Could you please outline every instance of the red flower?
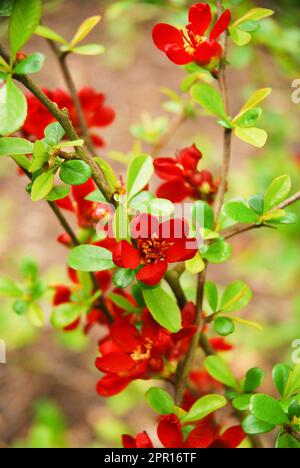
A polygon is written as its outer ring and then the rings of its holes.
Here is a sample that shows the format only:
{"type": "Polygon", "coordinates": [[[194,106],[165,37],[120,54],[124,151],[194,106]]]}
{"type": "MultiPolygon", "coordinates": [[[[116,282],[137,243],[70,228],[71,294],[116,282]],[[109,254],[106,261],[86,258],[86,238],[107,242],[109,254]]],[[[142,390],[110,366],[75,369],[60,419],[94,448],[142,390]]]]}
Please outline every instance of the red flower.
{"type": "Polygon", "coordinates": [[[154,286],[160,282],[166,273],[169,263],[174,263],[188,260],[194,257],[197,253],[196,240],[188,238],[187,233],[188,227],[184,220],[179,219],[175,219],[163,223],[159,223],[158,219],[146,214],[142,214],[135,219],[132,225],[133,234],[133,238],[138,240],[138,249],[137,249],[124,240],[117,244],[113,249],[113,260],[116,265],[123,268],[137,269],[141,262],[143,266],[137,274],[137,279],[142,282],[150,286],[154,286]]]}
{"type": "Polygon", "coordinates": [[[214,350],[215,352],[221,351],[225,352],[226,351],[230,351],[233,349],[233,345],[228,342],[223,338],[221,337],[216,337],[214,338],[210,338],[209,340],[210,344],[214,350]]]}
{"type": "Polygon", "coordinates": [[[186,33],[170,25],[162,23],[156,25],[153,30],[153,40],[158,49],[166,53],[169,59],[177,65],[184,65],[194,61],[202,66],[209,65],[212,59],[218,60],[223,56],[223,51],[222,47],[217,40],[228,27],[231,19],[231,15],[229,10],[225,11],[215,24],[210,33],[209,36],[205,35],[212,24],[212,13],[209,5],[204,3],[199,3],[191,6],[189,13],[189,22],[186,28],[186,33]]]}
{"type": "MultiPolygon", "coordinates": [[[[86,87],[79,91],[78,95],[84,114],[88,128],[98,128],[107,126],[111,124],[115,117],[115,113],[113,109],[104,105],[105,99],[104,95],[95,91],[92,88],[86,87]]],[[[34,95],[27,95],[28,111],[26,120],[22,128],[22,132],[25,137],[31,140],[40,139],[44,138],[44,129],[51,123],[56,120],[34,95]]],[[[52,91],[44,88],[44,92],[50,100],[56,103],[60,109],[64,108],[68,109],[71,120],[77,132],[80,134],[80,125],[75,105],[70,95],[60,89],[52,91]]],[[[92,133],[91,138],[96,146],[104,146],[104,140],[96,134],[92,133]]]]}
{"type": "Polygon", "coordinates": [[[124,448],[136,448],[140,449],[147,448],[153,448],[153,444],[146,431],[140,433],[135,437],[126,434],[122,436],[122,444],[124,448]]]}
{"type": "Polygon", "coordinates": [[[158,188],[157,193],[158,198],[167,198],[174,203],[181,203],[186,197],[191,197],[195,199],[201,199],[210,202],[214,201],[214,196],[217,191],[218,183],[214,182],[212,174],[208,171],[204,170],[200,171],[197,168],[198,164],[202,157],[202,153],[193,145],[180,151],[176,158],[157,158],[154,162],[155,171],[159,178],[167,181],[158,188]]]}

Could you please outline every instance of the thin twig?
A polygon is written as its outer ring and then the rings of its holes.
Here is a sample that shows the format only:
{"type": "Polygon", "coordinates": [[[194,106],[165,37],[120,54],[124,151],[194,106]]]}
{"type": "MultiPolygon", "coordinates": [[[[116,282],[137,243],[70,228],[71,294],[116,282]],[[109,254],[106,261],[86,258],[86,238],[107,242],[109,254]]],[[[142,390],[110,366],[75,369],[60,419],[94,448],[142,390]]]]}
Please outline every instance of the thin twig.
{"type": "Polygon", "coordinates": [[[187,118],[185,113],[183,109],[173,120],[170,125],[168,130],[162,135],[158,142],[155,143],[152,148],[151,153],[151,154],[154,158],[158,156],[160,152],[167,144],[171,139],[176,132],[184,122],[185,122],[187,118]]]}

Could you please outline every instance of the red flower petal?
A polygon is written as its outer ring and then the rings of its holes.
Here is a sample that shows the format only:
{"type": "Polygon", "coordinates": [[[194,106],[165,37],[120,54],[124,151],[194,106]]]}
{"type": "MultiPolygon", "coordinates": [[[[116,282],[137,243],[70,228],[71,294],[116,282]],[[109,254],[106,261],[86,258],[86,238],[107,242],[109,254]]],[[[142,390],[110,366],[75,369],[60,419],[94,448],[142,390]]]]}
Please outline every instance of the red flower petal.
{"type": "Polygon", "coordinates": [[[65,332],[69,332],[73,331],[77,329],[81,322],[81,319],[80,318],[78,319],[63,329],[65,332]]]}
{"type": "Polygon", "coordinates": [[[114,247],[113,252],[113,260],[116,265],[122,268],[136,269],[140,263],[140,258],[139,253],[127,240],[123,240],[114,247]]]}
{"type": "Polygon", "coordinates": [[[127,353],[132,353],[137,349],[140,344],[140,338],[138,330],[132,325],[122,322],[124,321],[119,321],[111,326],[111,337],[115,343],[119,348],[121,350],[127,353]]]}
{"type": "Polygon", "coordinates": [[[223,14],[220,17],[213,28],[210,34],[210,40],[213,41],[217,39],[228,27],[230,24],[231,18],[231,14],[229,10],[225,10],[223,14]]]}
{"type": "Polygon", "coordinates": [[[134,367],[136,363],[129,355],[123,352],[116,352],[109,354],[105,355],[96,359],[96,366],[101,372],[117,373],[121,372],[126,371],[134,367]]]}
{"type": "Polygon", "coordinates": [[[115,395],[119,393],[126,388],[131,381],[131,380],[126,377],[120,377],[114,374],[108,374],[110,375],[105,375],[103,378],[98,381],[96,389],[98,394],[103,397],[109,397],[115,395]]]}
{"type": "Polygon", "coordinates": [[[192,194],[192,188],[181,178],[177,178],[163,184],[158,188],[157,193],[157,197],[167,199],[174,203],[180,203],[192,194]]]}
{"type": "Polygon", "coordinates": [[[74,212],[74,207],[70,197],[68,196],[62,199],[58,200],[55,201],[55,202],[57,206],[67,211],[74,212]]]}
{"type": "Polygon", "coordinates": [[[177,163],[176,159],[170,158],[158,158],[154,161],[154,165],[155,171],[157,176],[164,180],[171,180],[178,177],[183,177],[184,173],[183,168],[177,163]]]}
{"type": "Polygon", "coordinates": [[[140,270],[136,277],[137,279],[138,280],[148,285],[149,286],[154,286],[160,282],[164,276],[167,270],[168,266],[167,262],[163,261],[160,261],[160,262],[147,265],[140,270]]]}
{"type": "Polygon", "coordinates": [[[165,258],[168,263],[173,263],[185,261],[189,260],[194,258],[197,252],[196,239],[182,239],[177,241],[166,251],[165,258]]]}
{"type": "Polygon", "coordinates": [[[157,433],[158,437],[162,444],[166,448],[181,448],[183,445],[183,438],[180,421],[176,415],[172,414],[166,415],[161,417],[158,424],[157,433]]]}
{"type": "Polygon", "coordinates": [[[201,424],[191,431],[186,440],[184,446],[187,448],[207,448],[213,443],[216,436],[216,431],[214,427],[210,424],[201,424]]]}
{"type": "Polygon", "coordinates": [[[134,219],[131,224],[131,231],[133,239],[150,239],[158,235],[159,227],[159,222],[157,218],[147,213],[143,213],[134,219]]]}
{"type": "Polygon", "coordinates": [[[193,302],[188,302],[182,311],[182,323],[184,328],[190,326],[194,324],[195,319],[196,307],[193,302]]]}
{"type": "Polygon", "coordinates": [[[146,308],[143,312],[143,317],[142,322],[143,324],[141,334],[143,342],[144,341],[149,340],[153,343],[157,341],[159,333],[160,328],[158,324],[153,318],[147,309],[146,308]]]}
{"type": "Polygon", "coordinates": [[[238,447],[242,442],[245,439],[246,435],[241,425],[237,426],[235,426],[230,428],[226,430],[222,436],[221,435],[220,441],[223,447],[230,448],[232,449],[238,447]]]}
{"type": "Polygon", "coordinates": [[[107,271],[101,271],[99,272],[94,273],[98,286],[101,291],[105,292],[110,288],[112,275],[111,276],[111,272],[107,271]]]}
{"type": "Polygon", "coordinates": [[[123,448],[128,448],[130,449],[137,448],[137,446],[135,438],[129,435],[125,434],[123,434],[122,437],[122,444],[123,448]]]}
{"type": "Polygon", "coordinates": [[[56,306],[66,303],[70,302],[71,295],[71,291],[69,287],[63,285],[59,285],[55,287],[55,294],[53,298],[53,305],[56,306]]]}
{"type": "Polygon", "coordinates": [[[167,45],[174,44],[183,47],[184,41],[181,32],[176,28],[174,26],[163,23],[158,23],[160,24],[155,25],[153,29],[152,34],[153,40],[157,48],[158,48],[164,52],[167,45]]]}
{"type": "Polygon", "coordinates": [[[209,343],[210,341],[210,344],[216,352],[217,351],[231,351],[233,348],[234,347],[223,338],[221,337],[216,337],[214,338],[210,338],[209,343]]]}
{"type": "Polygon", "coordinates": [[[189,226],[188,222],[183,219],[176,218],[164,222],[160,224],[159,229],[159,238],[162,239],[168,239],[173,241],[185,239],[189,233],[189,226]]]}
{"type": "Polygon", "coordinates": [[[153,448],[153,444],[148,434],[145,431],[138,434],[137,433],[136,440],[136,447],[140,449],[147,448],[153,448]]]}
{"type": "Polygon", "coordinates": [[[197,3],[199,4],[192,5],[189,11],[189,19],[190,27],[193,33],[200,36],[203,36],[209,27],[212,21],[212,15],[211,10],[209,5],[204,3],[197,3]]]}
{"type": "Polygon", "coordinates": [[[196,50],[194,54],[194,58],[196,62],[202,65],[206,65],[215,57],[221,57],[223,52],[223,50],[220,44],[214,41],[215,42],[208,42],[206,41],[199,45],[196,50]]]}
{"type": "Polygon", "coordinates": [[[193,61],[193,57],[185,50],[183,46],[173,45],[167,45],[165,49],[165,52],[168,57],[171,61],[177,65],[184,65],[188,64],[193,61]]]}
{"type": "Polygon", "coordinates": [[[186,170],[190,170],[195,171],[199,162],[199,161],[202,157],[202,154],[198,149],[195,144],[191,146],[180,151],[178,157],[178,161],[183,165],[186,170]]]}

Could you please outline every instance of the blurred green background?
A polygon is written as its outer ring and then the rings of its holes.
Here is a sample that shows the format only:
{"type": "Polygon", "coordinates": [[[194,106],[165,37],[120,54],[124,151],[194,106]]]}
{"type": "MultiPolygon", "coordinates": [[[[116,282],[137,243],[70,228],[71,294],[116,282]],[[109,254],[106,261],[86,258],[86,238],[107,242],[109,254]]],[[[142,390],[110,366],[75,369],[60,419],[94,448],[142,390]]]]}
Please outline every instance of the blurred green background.
{"type": "MultiPolygon", "coordinates": [[[[120,433],[147,430],[153,437],[155,430],[155,416],[144,406],[143,393],[150,383],[136,382],[120,395],[106,401],[96,396],[95,385],[99,375],[93,364],[97,351],[97,340],[104,330],[96,330],[88,339],[79,331],[63,335],[46,327],[38,329],[31,325],[27,318],[16,315],[9,300],[1,298],[0,321],[0,338],[7,342],[7,365],[0,365],[0,447],[63,447],[120,446],[120,433]]],[[[105,157],[113,157],[116,170],[121,173],[125,167],[118,162],[138,144],[148,148],[168,126],[178,108],[169,104],[160,89],[168,87],[180,94],[180,84],[185,75],[154,48],[151,38],[151,28],[158,20],[177,23],[185,19],[187,6],[193,2],[181,0],[65,1],[44,1],[45,24],[69,38],[82,20],[91,15],[104,14],[104,19],[94,33],[94,39],[106,45],[107,53],[99,58],[72,57],[70,63],[78,88],[88,85],[106,94],[108,103],[117,111],[117,118],[113,125],[102,132],[108,146],[100,152],[105,157]],[[150,137],[129,130],[141,121],[141,113],[147,113],[150,137]],[[139,142],[137,137],[143,137],[146,141],[139,142]]],[[[292,82],[300,77],[300,57],[299,0],[262,1],[228,0],[226,4],[239,16],[255,5],[272,8],[277,13],[274,17],[264,20],[248,46],[241,48],[230,46],[229,90],[232,112],[237,111],[250,92],[259,87],[272,86],[273,94],[267,102],[263,125],[269,132],[269,141],[265,148],[258,151],[235,139],[228,197],[246,196],[263,191],[274,177],[286,173],[292,177],[294,192],[300,189],[300,157],[299,106],[291,102],[292,82]]],[[[253,366],[260,366],[269,371],[277,361],[291,362],[293,340],[300,338],[300,249],[299,224],[295,226],[256,232],[239,237],[234,242],[234,257],[226,266],[215,266],[210,271],[211,278],[222,286],[236,279],[246,280],[254,290],[254,299],[243,315],[264,325],[263,332],[240,327],[234,338],[237,350],[232,352],[231,360],[238,375],[253,366]]],[[[43,203],[32,204],[26,196],[24,179],[17,175],[13,162],[2,160],[0,168],[0,241],[1,275],[20,279],[20,264],[23,257],[34,257],[38,261],[47,285],[67,281],[65,268],[66,250],[54,241],[61,230],[43,203]]],[[[203,165],[218,174],[222,148],[222,135],[213,120],[199,116],[182,125],[160,155],[172,156],[176,150],[196,141],[204,154],[203,165]]],[[[40,84],[51,89],[64,86],[57,64],[43,40],[35,36],[27,48],[28,52],[39,51],[47,54],[47,64],[37,78],[40,84]]],[[[50,300],[42,303],[46,313],[50,311],[50,300]]],[[[5,35],[6,25],[4,20],[0,34],[5,35]]],[[[300,206],[293,208],[300,215],[300,206]]]]}

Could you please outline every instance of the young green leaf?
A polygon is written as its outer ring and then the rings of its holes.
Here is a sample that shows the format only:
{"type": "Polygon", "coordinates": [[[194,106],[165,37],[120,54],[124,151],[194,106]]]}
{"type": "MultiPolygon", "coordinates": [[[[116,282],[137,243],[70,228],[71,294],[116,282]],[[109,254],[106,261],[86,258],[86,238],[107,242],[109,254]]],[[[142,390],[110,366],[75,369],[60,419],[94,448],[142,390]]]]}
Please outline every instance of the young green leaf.
{"type": "Polygon", "coordinates": [[[70,187],[65,185],[57,185],[59,186],[54,186],[50,193],[47,195],[46,200],[52,202],[63,199],[69,195],[70,191],[70,187]]]}
{"type": "Polygon", "coordinates": [[[221,301],[220,310],[227,313],[237,311],[247,306],[252,298],[252,292],[248,285],[242,281],[238,280],[230,284],[225,290],[222,297],[221,301]]]}
{"type": "Polygon", "coordinates": [[[195,101],[199,103],[206,111],[219,117],[230,124],[229,118],[226,113],[225,108],[222,97],[218,91],[212,86],[208,84],[204,83],[200,83],[194,85],[191,90],[191,94],[195,101]]]}
{"type": "Polygon", "coordinates": [[[32,74],[35,73],[39,72],[42,68],[45,60],[45,56],[43,54],[39,53],[35,53],[30,55],[17,64],[14,69],[14,73],[18,75],[32,74]]]}
{"type": "Polygon", "coordinates": [[[263,394],[256,394],[251,399],[249,408],[251,413],[258,419],[266,423],[271,424],[275,426],[289,423],[289,419],[283,410],[279,402],[270,396],[263,394]]]}
{"type": "Polygon", "coordinates": [[[253,435],[257,435],[271,432],[275,429],[275,425],[260,420],[253,415],[249,415],[249,416],[245,418],[242,424],[242,426],[246,434],[253,435]]]}
{"type": "Polygon", "coordinates": [[[298,392],[300,392],[300,364],[299,364],[294,367],[294,368],[290,374],[285,388],[284,395],[283,394],[285,400],[286,399],[292,396],[298,392]]]}
{"type": "Polygon", "coordinates": [[[254,128],[247,128],[235,127],[235,133],[236,137],[247,143],[260,149],[264,147],[267,141],[268,136],[266,131],[258,128],[252,127],[254,128]]]}
{"type": "Polygon", "coordinates": [[[234,25],[238,25],[249,21],[258,21],[270,16],[274,15],[274,11],[270,9],[262,8],[251,8],[246,14],[241,17],[236,21],[235,21],[234,25]]]}
{"type": "Polygon", "coordinates": [[[282,175],[274,180],[268,188],[265,194],[264,202],[264,206],[265,212],[267,212],[274,208],[287,198],[291,190],[291,181],[290,177],[286,175],[282,175]]]}
{"type": "Polygon", "coordinates": [[[61,125],[57,122],[56,122],[49,124],[45,129],[44,133],[45,137],[44,141],[50,146],[54,146],[58,145],[65,134],[65,132],[61,125]]]}
{"type": "Polygon", "coordinates": [[[30,166],[30,172],[34,172],[40,170],[49,159],[50,157],[49,153],[47,152],[47,148],[43,141],[37,140],[34,142],[33,157],[30,166]]]}
{"type": "Polygon", "coordinates": [[[289,377],[293,369],[289,366],[284,364],[279,363],[281,364],[278,364],[274,367],[272,375],[273,381],[277,389],[281,396],[283,396],[285,391],[286,386],[289,379],[289,377]]]}
{"type": "Polygon", "coordinates": [[[245,200],[234,200],[229,202],[224,205],[223,210],[224,214],[231,219],[239,223],[244,223],[249,224],[257,222],[258,217],[256,213],[254,213],[245,200]]]}
{"type": "Polygon", "coordinates": [[[9,23],[9,39],[11,55],[11,63],[15,62],[16,52],[20,51],[34,33],[39,23],[42,11],[41,0],[15,0],[13,9],[9,23]]]}
{"type": "Polygon", "coordinates": [[[64,304],[60,305],[53,310],[51,318],[51,322],[54,327],[60,329],[64,328],[70,325],[76,321],[80,316],[87,312],[87,307],[79,304],[69,303],[64,304]]]}
{"type": "Polygon", "coordinates": [[[21,90],[15,85],[13,81],[11,75],[7,80],[5,84],[0,88],[0,135],[5,136],[13,134],[21,128],[26,118],[27,112],[27,102],[25,97],[21,90]]]}
{"type": "Polygon", "coordinates": [[[75,46],[83,40],[95,27],[100,21],[101,20],[101,16],[94,16],[87,19],[80,25],[75,34],[70,44],[71,48],[75,47],[75,46]]]}
{"type": "Polygon", "coordinates": [[[205,288],[204,290],[209,304],[213,312],[215,312],[218,310],[219,300],[217,287],[214,282],[208,281],[205,284],[205,288]]]}
{"type": "Polygon", "coordinates": [[[117,305],[120,308],[128,312],[133,313],[139,313],[140,311],[140,309],[132,304],[132,302],[131,302],[123,296],[119,294],[113,293],[112,292],[109,296],[109,297],[113,303],[117,305]]]}
{"type": "Polygon", "coordinates": [[[226,398],[221,395],[214,394],[212,395],[206,395],[195,402],[185,417],[182,420],[183,423],[187,423],[200,420],[205,418],[210,414],[225,406],[226,406],[227,402],[226,398]]]}
{"type": "Polygon", "coordinates": [[[28,312],[28,318],[32,325],[39,328],[44,326],[45,324],[45,314],[43,310],[40,305],[36,303],[32,303],[29,307],[28,312]]]}
{"type": "Polygon", "coordinates": [[[0,156],[21,155],[28,154],[32,154],[34,146],[33,143],[21,138],[5,137],[1,138],[0,139],[0,156]]]}
{"type": "Polygon", "coordinates": [[[233,322],[230,318],[224,317],[218,317],[214,322],[214,328],[218,335],[223,336],[227,336],[231,335],[234,331],[235,330],[235,326],[233,322]]]}
{"type": "Polygon", "coordinates": [[[153,160],[151,156],[145,155],[141,155],[133,159],[128,169],[126,189],[127,189],[128,200],[132,199],[136,195],[147,185],[152,176],[154,172],[153,160]]]}
{"type": "Polygon", "coordinates": [[[276,448],[279,449],[299,449],[300,447],[300,442],[291,435],[287,433],[280,435],[279,436],[276,442],[276,448]]]}
{"type": "Polygon", "coordinates": [[[238,45],[240,47],[242,47],[246,45],[250,42],[252,38],[251,34],[249,34],[249,32],[244,31],[237,26],[233,25],[229,28],[230,35],[234,43],[238,45]]]}
{"type": "Polygon", "coordinates": [[[236,379],[228,365],[223,359],[218,356],[208,356],[205,361],[205,367],[208,373],[216,380],[231,388],[238,389],[239,385],[236,379]]]}
{"type": "Polygon", "coordinates": [[[92,192],[86,197],[84,198],[88,201],[90,201],[98,203],[106,202],[106,200],[104,196],[100,190],[98,189],[96,189],[96,190],[92,192]]]}
{"type": "Polygon", "coordinates": [[[114,285],[118,288],[124,289],[128,287],[134,280],[135,276],[135,271],[130,269],[126,269],[120,268],[115,273],[113,277],[113,281],[114,285]]]}
{"type": "Polygon", "coordinates": [[[72,161],[67,161],[62,165],[59,176],[61,180],[65,183],[69,185],[79,185],[83,184],[90,178],[92,174],[92,170],[90,166],[81,160],[70,160],[72,161]]]}
{"type": "Polygon", "coordinates": [[[99,44],[89,44],[82,46],[73,48],[72,51],[74,53],[81,55],[92,56],[96,55],[100,55],[104,53],[105,51],[105,47],[99,44]]]}
{"type": "Polygon", "coordinates": [[[146,305],[151,313],[153,317],[160,325],[168,330],[173,333],[177,333],[181,329],[182,325],[181,320],[181,312],[177,304],[173,298],[165,291],[160,287],[156,287],[152,289],[143,288],[143,295],[146,305]]]}
{"type": "Polygon", "coordinates": [[[243,388],[245,392],[252,392],[258,388],[263,382],[265,378],[265,373],[262,369],[258,368],[252,368],[247,372],[243,388]]]}
{"type": "Polygon", "coordinates": [[[32,186],[31,193],[31,197],[32,201],[36,202],[45,198],[51,191],[53,187],[54,183],[54,176],[53,172],[49,171],[42,174],[35,179],[32,186]]]}
{"type": "Polygon", "coordinates": [[[175,405],[173,399],[169,393],[162,389],[158,387],[152,387],[147,391],[146,395],[146,399],[151,408],[159,414],[163,415],[170,414],[174,413],[174,409],[175,405]]]}
{"type": "Polygon", "coordinates": [[[113,169],[110,165],[109,163],[108,163],[104,160],[98,157],[94,158],[100,168],[103,172],[106,177],[111,189],[114,190],[115,190],[117,182],[117,178],[113,169]]]}
{"type": "Polygon", "coordinates": [[[205,245],[200,248],[200,252],[205,259],[211,263],[218,264],[228,261],[232,254],[232,249],[231,245],[223,240],[217,240],[209,245],[205,245]]]}
{"type": "Polygon", "coordinates": [[[249,407],[251,398],[252,398],[253,394],[244,394],[236,397],[232,402],[233,407],[239,411],[247,411],[249,407]]]}
{"type": "Polygon", "coordinates": [[[36,28],[35,33],[35,34],[46,39],[47,39],[66,45],[68,45],[68,43],[62,36],[58,34],[50,28],[42,25],[40,25],[36,28]]]}
{"type": "Polygon", "coordinates": [[[253,211],[258,215],[262,215],[264,211],[264,196],[263,196],[259,194],[258,195],[254,195],[249,198],[248,202],[251,209],[253,211]]]}
{"type": "Polygon", "coordinates": [[[95,272],[108,270],[114,268],[114,264],[112,260],[112,253],[106,249],[97,246],[89,245],[82,245],[72,249],[69,255],[68,262],[69,266],[74,269],[85,272],[95,272]]]}
{"type": "Polygon", "coordinates": [[[242,108],[239,114],[234,118],[233,123],[234,123],[243,115],[251,109],[256,108],[258,104],[264,100],[271,94],[272,90],[271,88],[261,88],[263,89],[256,90],[250,98],[245,104],[242,108]]]}
{"type": "Polygon", "coordinates": [[[252,108],[254,109],[250,109],[244,113],[237,119],[234,122],[237,127],[246,128],[250,128],[255,126],[256,124],[260,119],[262,115],[262,109],[260,108],[252,108]]]}
{"type": "Polygon", "coordinates": [[[15,297],[13,298],[22,297],[24,293],[24,292],[20,286],[12,280],[8,278],[0,278],[0,297],[2,296],[15,297]]]}
{"type": "Polygon", "coordinates": [[[210,205],[207,203],[203,201],[197,201],[193,204],[192,213],[192,223],[196,230],[198,227],[209,229],[213,229],[214,221],[214,214],[212,209],[210,205]]]}
{"type": "Polygon", "coordinates": [[[199,273],[205,269],[205,264],[199,252],[198,252],[194,258],[187,261],[185,263],[186,270],[190,273],[194,275],[199,273]]]}

